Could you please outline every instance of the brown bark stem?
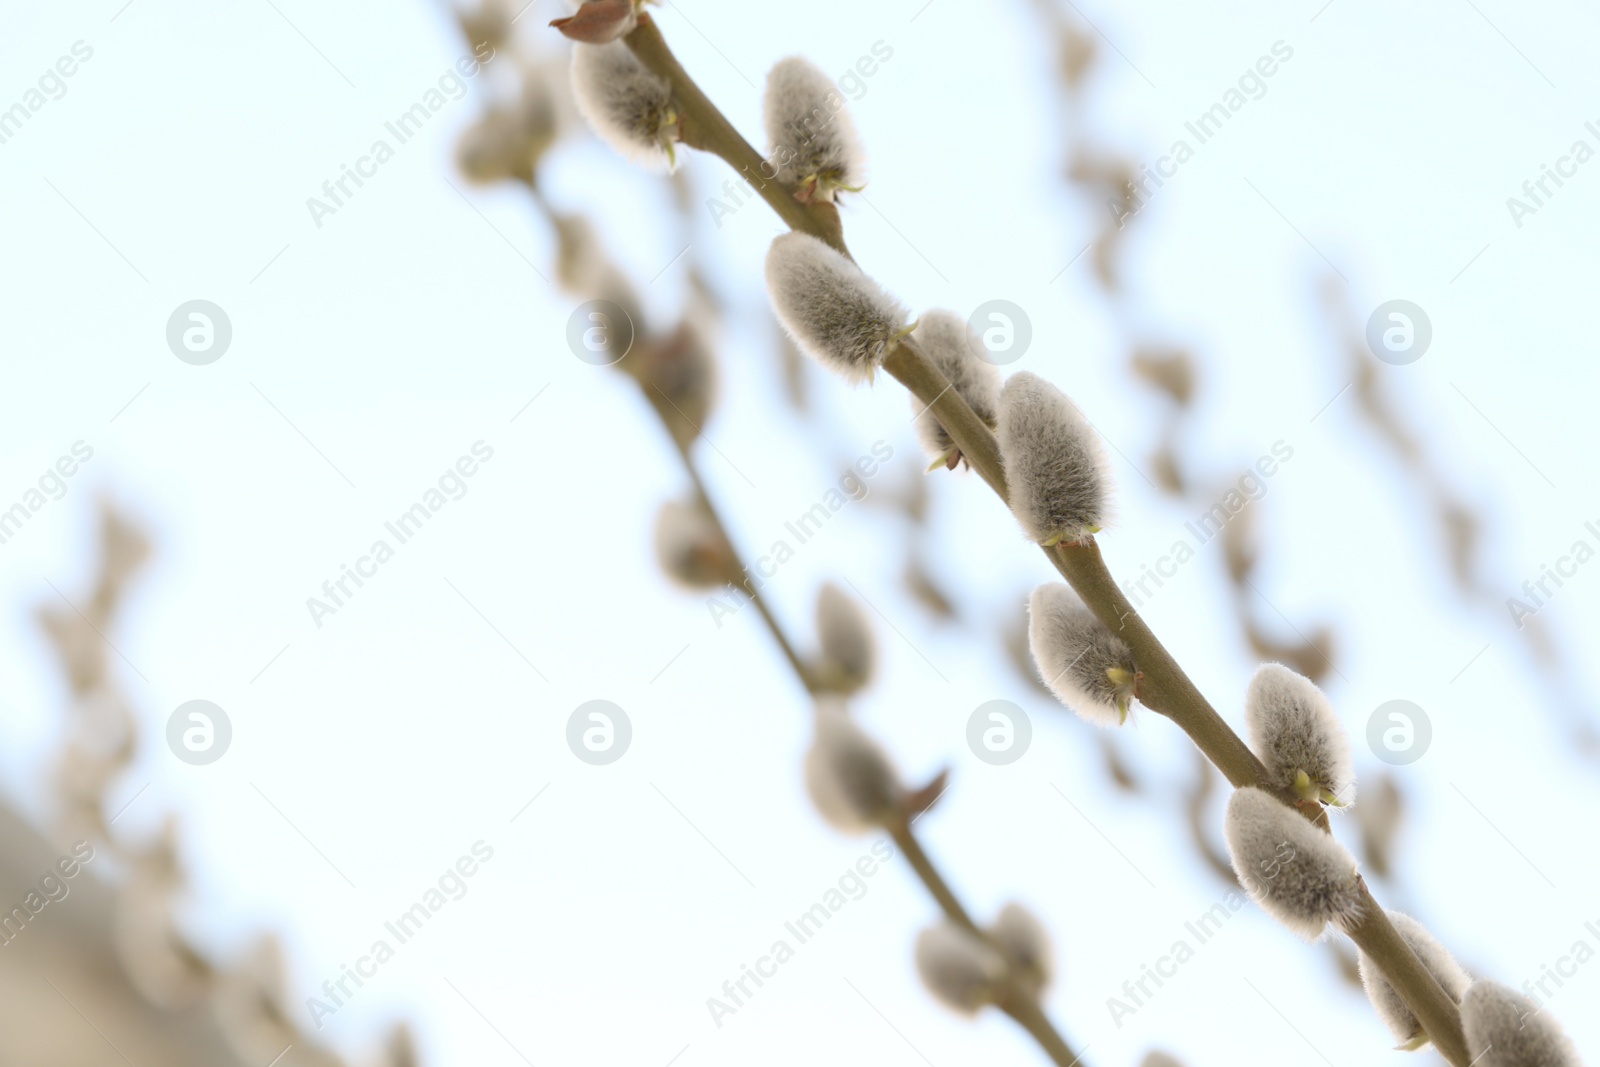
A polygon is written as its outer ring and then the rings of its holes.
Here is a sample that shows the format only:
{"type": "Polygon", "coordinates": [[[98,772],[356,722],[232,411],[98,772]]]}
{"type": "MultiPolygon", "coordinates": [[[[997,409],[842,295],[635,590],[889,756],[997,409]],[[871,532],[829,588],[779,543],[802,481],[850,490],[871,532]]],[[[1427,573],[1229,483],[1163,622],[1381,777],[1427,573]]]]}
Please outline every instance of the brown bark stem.
{"type": "MultiPolygon", "coordinates": [[[[1043,551],[1099,619],[1127,640],[1143,678],[1138,693],[1141,703],[1173,720],[1236,787],[1262,787],[1294,807],[1292,795],[1266,782],[1264,766],[1203,696],[1132,607],[1108,571],[1096,545],[1060,545],[1043,551]]],[[[830,203],[801,204],[787,188],[765,177],[762,157],[740,134],[679,64],[649,14],[640,14],[638,27],[624,40],[648,68],[669,81],[681,110],[683,143],[713,152],[744,176],[792,229],[812,234],[848,255],[837,213],[830,203]]],[[[1456,1067],[1469,1067],[1457,1007],[1395,931],[1384,912],[1363,886],[1370,912],[1350,935],[1373,960],[1433,1037],[1436,1047],[1456,1067]]],[[[995,435],[908,338],[889,350],[883,367],[933,411],[971,465],[1005,503],[1010,499],[995,435]]],[[[972,925],[931,864],[917,872],[948,914],[972,925]]],[[[906,828],[902,845],[914,867],[928,860],[906,828]]],[[[1326,818],[1315,820],[1326,829],[1326,818]]]]}

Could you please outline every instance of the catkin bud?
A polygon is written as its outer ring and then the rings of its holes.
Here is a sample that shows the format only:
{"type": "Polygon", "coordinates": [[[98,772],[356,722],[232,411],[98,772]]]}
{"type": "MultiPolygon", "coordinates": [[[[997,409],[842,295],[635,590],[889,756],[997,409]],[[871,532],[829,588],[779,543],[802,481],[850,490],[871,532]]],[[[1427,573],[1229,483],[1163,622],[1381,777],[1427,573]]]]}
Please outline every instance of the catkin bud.
{"type": "MultiPolygon", "coordinates": [[[[1364,988],[1379,1017],[1395,1036],[1402,1049],[1413,1052],[1430,1041],[1421,1024],[1373,961],[1363,951],[1359,956],[1359,971],[1364,988]]],[[[1400,912],[1388,911],[1388,916],[1402,938],[1453,1001],[1458,1003],[1473,981],[1450,953],[1416,920],[1400,912]]]]}
{"type": "Polygon", "coordinates": [[[884,825],[899,812],[905,794],[894,769],[881,747],[849,717],[842,704],[827,701],[817,704],[814,741],[804,760],[806,786],[815,806],[829,824],[844,832],[858,833],[884,825]]]}
{"type": "Polygon", "coordinates": [[[577,110],[604,141],[625,157],[653,169],[670,169],[675,161],[673,145],[678,138],[679,117],[674,106],[669,82],[650,71],[620,40],[605,44],[580,44],[573,47],[572,84],[577,110]]]}
{"type": "Polygon", "coordinates": [[[797,188],[796,197],[803,201],[833,201],[835,190],[857,191],[864,183],[864,152],[844,101],[830,77],[812,62],[798,56],[779,61],[769,72],[764,100],[764,118],[769,147],[768,162],[777,168],[777,179],[797,188]]]}
{"type": "Polygon", "coordinates": [[[655,542],[658,561],[668,576],[690,589],[714,588],[736,580],[738,572],[734,553],[717,524],[698,501],[667,501],[658,514],[655,530],[655,542]]]}
{"type": "Polygon", "coordinates": [[[975,934],[946,920],[920,932],[915,947],[916,966],[924,983],[937,999],[952,1009],[969,1014],[994,1001],[1001,990],[1007,970],[1006,961],[996,950],[975,934]]]}
{"type": "Polygon", "coordinates": [[[908,311],[846,257],[816,237],[792,231],[776,238],[769,249],[765,269],[767,286],[775,314],[799,347],[814,359],[853,382],[871,381],[874,371],[883,358],[891,341],[901,334],[908,311]]]}
{"type": "Polygon", "coordinates": [[[821,657],[815,669],[817,683],[834,694],[849,695],[865,687],[871,679],[876,657],[875,641],[869,621],[856,601],[832,583],[825,583],[819,591],[816,607],[816,622],[821,650],[821,657]]]}
{"type": "Polygon", "coordinates": [[[1343,807],[1355,799],[1355,773],[1348,738],[1329,700],[1312,681],[1280,664],[1270,663],[1260,666],[1247,687],[1246,716],[1251,746],[1266,768],[1272,784],[1294,791],[1301,799],[1320,801],[1343,807]]]}
{"type": "Polygon", "coordinates": [[[1125,723],[1138,676],[1131,649],[1093,614],[1069,586],[1061,583],[1047,583],[1036,588],[1029,599],[1028,642],[1040,679],[1060,701],[1087,721],[1105,728],[1125,723]]]}
{"type": "Polygon", "coordinates": [[[1474,1067],[1581,1067],[1580,1056],[1557,1022],[1532,1000],[1503,985],[1487,980],[1479,980],[1470,986],[1461,1000],[1462,1025],[1474,1067]]]}
{"type": "MultiPolygon", "coordinates": [[[[996,423],[1000,384],[998,369],[981,356],[987,350],[966,322],[953,312],[941,309],[927,312],[918,320],[913,335],[929,358],[951,384],[953,391],[963,398],[981,420],[992,429],[996,423]]],[[[961,453],[931,409],[913,394],[910,400],[916,416],[916,428],[923,447],[933,461],[930,470],[942,465],[953,469],[961,453]]]]}
{"type": "Polygon", "coordinates": [[[1361,894],[1356,861],[1336,840],[1264,790],[1248,787],[1237,790],[1229,800],[1225,821],[1225,833],[1236,876],[1257,903],[1291,931],[1309,941],[1317,939],[1330,921],[1343,929],[1360,918],[1361,894]]]}
{"type": "Polygon", "coordinates": [[[1108,466],[1096,431],[1068,397],[1050,383],[1027,371],[1008,378],[1001,392],[998,416],[998,441],[1010,493],[1012,511],[1029,538],[1043,545],[1084,541],[1101,529],[1107,518],[1111,483],[1108,466]]]}
{"type": "Polygon", "coordinates": [[[1049,934],[1035,916],[1020,904],[1009,903],[1001,911],[988,933],[1008,965],[1013,975],[1037,992],[1051,981],[1053,969],[1053,955],[1049,934]]]}

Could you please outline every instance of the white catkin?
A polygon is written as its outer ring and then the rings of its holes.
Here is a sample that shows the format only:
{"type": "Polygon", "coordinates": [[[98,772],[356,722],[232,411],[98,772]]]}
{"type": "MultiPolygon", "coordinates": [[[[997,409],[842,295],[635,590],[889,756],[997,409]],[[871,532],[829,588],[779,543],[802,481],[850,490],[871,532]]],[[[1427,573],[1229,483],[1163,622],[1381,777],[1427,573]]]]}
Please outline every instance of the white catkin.
{"type": "Polygon", "coordinates": [[[809,60],[791,56],[778,62],[769,73],[764,98],[764,121],[769,149],[767,159],[781,182],[799,187],[804,198],[831,202],[835,189],[855,190],[864,184],[864,151],[843,98],[829,76],[809,60]]]}
{"type": "Polygon", "coordinates": [[[869,621],[856,601],[833,583],[825,583],[819,591],[816,607],[816,623],[822,655],[818,665],[819,683],[832,692],[847,695],[860,690],[870,682],[876,658],[876,646],[869,621]]]}
{"type": "Polygon", "coordinates": [[[674,159],[671,144],[677,139],[677,118],[673,110],[671,84],[647,69],[621,40],[605,44],[577,44],[573,46],[572,85],[577,109],[595,132],[615,150],[636,163],[655,169],[670,169],[674,159]]]}
{"type": "Polygon", "coordinates": [[[1000,396],[997,434],[1013,512],[1029,538],[1041,544],[1082,541],[1105,525],[1108,517],[1111,484],[1108,465],[1097,433],[1068,397],[1045,380],[1029,372],[1021,372],[1006,380],[1000,396]]]}
{"type": "Polygon", "coordinates": [[[775,314],[799,348],[813,358],[853,383],[870,381],[891,340],[901,331],[909,312],[847,258],[818,238],[792,231],[773,240],[764,265],[767,286],[775,314]]]}
{"type": "Polygon", "coordinates": [[[1059,700],[1087,721],[1102,727],[1116,727],[1125,721],[1137,674],[1131,649],[1105,626],[1065,583],[1047,583],[1036,588],[1030,597],[1028,639],[1034,663],[1042,681],[1059,700]]]}
{"type": "Polygon", "coordinates": [[[1356,861],[1338,841],[1265,791],[1247,786],[1236,791],[1229,800],[1225,821],[1225,833],[1235,873],[1246,890],[1261,907],[1290,930],[1309,941],[1316,940],[1329,922],[1346,929],[1361,917],[1361,896],[1356,861]]]}
{"type": "Polygon", "coordinates": [[[1326,801],[1344,807],[1355,800],[1355,772],[1348,737],[1330,701],[1311,680],[1275,662],[1260,666],[1249,684],[1246,699],[1246,717],[1251,746],[1265,766],[1272,784],[1294,791],[1304,799],[1326,801]]]}
{"type": "Polygon", "coordinates": [[[1002,909],[988,932],[1014,974],[1037,991],[1049,983],[1053,975],[1053,953],[1049,934],[1035,916],[1020,904],[1009,903],[1002,909]]]}
{"type": "Polygon", "coordinates": [[[1474,1067],[1582,1067],[1578,1053],[1557,1022],[1532,1000],[1498,983],[1481,979],[1468,989],[1461,1001],[1463,1030],[1474,1067]]]}
{"type": "MultiPolygon", "coordinates": [[[[929,359],[951,384],[953,391],[964,399],[978,417],[991,428],[995,427],[1000,393],[1000,376],[997,368],[981,356],[986,351],[981,340],[963,318],[948,310],[934,309],[919,317],[913,336],[929,359]]],[[[956,450],[953,440],[934,414],[931,407],[912,394],[911,402],[919,438],[930,459],[937,461],[949,460],[956,450]]]]}
{"type": "Polygon", "coordinates": [[[730,581],[734,575],[731,549],[713,520],[699,503],[673,500],[664,503],[658,515],[655,530],[655,542],[658,561],[667,575],[689,589],[706,589],[718,587],[730,581]]]}
{"type": "MultiPolygon", "coordinates": [[[[1459,1004],[1472,980],[1451,954],[1414,918],[1393,910],[1386,912],[1398,933],[1453,1001],[1459,1004]]],[[[1359,971],[1364,988],[1376,1012],[1403,1048],[1414,1050],[1428,1041],[1422,1025],[1373,961],[1363,951],[1359,956],[1359,971]]]]}
{"type": "Polygon", "coordinates": [[[899,810],[904,793],[894,769],[883,749],[850,718],[840,702],[820,701],[815,714],[815,736],[804,762],[805,781],[810,797],[824,819],[836,829],[857,834],[882,825],[899,810]]]}
{"type": "Polygon", "coordinates": [[[970,1014],[994,1000],[1006,974],[1006,961],[994,949],[973,933],[946,920],[922,931],[916,942],[915,956],[918,972],[924,983],[937,999],[954,1010],[970,1014]]]}

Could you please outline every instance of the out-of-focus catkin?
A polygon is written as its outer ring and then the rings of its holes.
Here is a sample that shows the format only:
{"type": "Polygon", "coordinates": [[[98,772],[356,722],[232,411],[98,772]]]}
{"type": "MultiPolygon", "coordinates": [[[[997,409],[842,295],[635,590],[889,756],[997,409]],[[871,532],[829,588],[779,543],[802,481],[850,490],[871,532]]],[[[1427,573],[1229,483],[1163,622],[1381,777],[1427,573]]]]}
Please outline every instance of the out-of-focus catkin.
{"type": "Polygon", "coordinates": [[[814,804],[827,822],[840,831],[857,834],[884,825],[899,815],[906,794],[884,749],[852,720],[840,702],[825,699],[816,704],[814,741],[804,760],[805,783],[814,804]]]}
{"type": "Polygon", "coordinates": [[[715,360],[698,327],[684,320],[672,334],[660,338],[638,339],[617,367],[635,378],[679,446],[686,447],[703,432],[716,396],[717,373],[715,360]]]}
{"type": "Polygon", "coordinates": [[[461,135],[456,146],[457,163],[464,176],[475,183],[489,184],[507,180],[518,180],[531,184],[540,159],[556,138],[559,125],[555,106],[545,86],[536,78],[529,78],[515,102],[491,104],[461,135]]]}
{"type": "Polygon", "coordinates": [[[1053,953],[1049,933],[1034,915],[1020,904],[1008,903],[1001,911],[987,933],[1006,961],[1012,976],[1036,993],[1047,985],[1053,977],[1053,953]]]}
{"type": "Polygon", "coordinates": [[[916,965],[923,982],[938,1000],[956,1011],[970,1014],[995,1001],[1003,987],[1007,971],[1006,961],[996,950],[971,931],[945,920],[919,933],[915,948],[916,965]]]}
{"type": "Polygon", "coordinates": [[[816,607],[816,622],[821,652],[819,659],[814,666],[815,682],[822,688],[841,695],[850,695],[865,687],[871,680],[876,659],[876,645],[869,620],[857,602],[833,583],[826,583],[819,590],[816,607]]]}
{"type": "Polygon", "coordinates": [[[716,522],[696,498],[685,501],[672,500],[663,504],[657,518],[655,529],[655,545],[658,560],[664,572],[672,579],[689,589],[711,589],[738,580],[738,570],[735,554],[716,522]]]}

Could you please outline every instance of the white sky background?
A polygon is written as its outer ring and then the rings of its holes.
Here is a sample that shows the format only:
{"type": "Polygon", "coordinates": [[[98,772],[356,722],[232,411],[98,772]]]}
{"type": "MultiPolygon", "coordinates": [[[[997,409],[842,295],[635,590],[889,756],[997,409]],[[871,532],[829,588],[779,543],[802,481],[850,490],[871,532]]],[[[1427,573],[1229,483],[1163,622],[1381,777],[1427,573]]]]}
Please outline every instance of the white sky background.
{"type": "MultiPolygon", "coordinates": [[[[438,8],[396,5],[95,0],[83,5],[5,5],[0,106],[8,106],[80,38],[95,54],[0,153],[5,390],[0,396],[0,503],[7,506],[79,438],[95,458],[0,554],[0,768],[13,801],[43,818],[47,761],[62,733],[62,688],[31,609],[86,582],[94,494],[110,492],[149,524],[159,548],[117,633],[145,747],[120,788],[130,835],[181,815],[195,937],[223,958],[266,929],[284,934],[299,1000],[350,961],[479,838],[495,858],[322,1032],[341,1051],[368,1048],[389,1019],[413,1020],[429,1063],[509,1064],[531,1062],[732,1063],[1043,1061],[1003,1016],[971,1023],[940,1010],[916,981],[910,943],[936,910],[902,863],[893,864],[719,1031],[703,1005],[870,846],[832,833],[811,811],[799,779],[808,708],[752,612],[716,630],[700,598],[669,589],[652,562],[650,521],[683,480],[630,382],[572,358],[562,338],[572,302],[529,269],[550,273],[551,236],[511,191],[455,191],[451,147],[478,99],[453,103],[319,231],[304,204],[464,51],[438,8]],[[303,602],[480,438],[496,450],[468,488],[319,631],[303,602]],[[209,768],[179,764],[161,739],[171,709],[194,697],[216,701],[233,717],[233,749],[209,768]],[[608,768],[580,764],[563,742],[569,712],[594,697],[616,701],[633,717],[633,749],[608,768]],[[235,339],[219,363],[188,367],[165,347],[167,316],[197,296],[227,309],[235,339]],[[351,884],[267,805],[268,795],[351,884]]],[[[1580,137],[1595,111],[1594,14],[1575,4],[1372,3],[1082,5],[1126,59],[1103,47],[1090,95],[1096,139],[1150,161],[1279,39],[1295,56],[1157,198],[1127,254],[1146,338],[1195,344],[1202,357],[1201,467],[1241,471],[1280,438],[1296,449],[1263,502],[1266,595],[1293,620],[1336,625],[1339,673],[1328,682],[1367,771],[1366,717],[1389,698],[1417,701],[1435,724],[1433,750],[1400,774],[1413,805],[1404,838],[1403,898],[1471,968],[1518,987],[1600,921],[1593,842],[1597,769],[1571,755],[1505,617],[1462,610],[1407,489],[1344,398],[1310,422],[1347,379],[1314,296],[1328,259],[1347,277],[1358,313],[1403,297],[1431,315],[1434,347],[1415,365],[1380,368],[1463,492],[1492,518],[1486,545],[1507,596],[1594,521],[1593,241],[1600,161],[1592,161],[1518,230],[1504,202],[1580,137]]],[[[1249,908],[1120,1030],[1104,1003],[1226,891],[1196,860],[1176,808],[1112,793],[1083,726],[1016,680],[993,639],[1001,619],[1047,571],[981,482],[939,475],[934,543],[967,622],[936,628],[899,587],[904,528],[885,512],[852,503],[768,588],[780,614],[804,635],[819,582],[849,578],[883,611],[881,676],[857,710],[915,779],[950,764],[955,786],[922,826],[928,846],[979,916],[1019,898],[1045,918],[1061,958],[1049,1010],[1091,1064],[1130,1064],[1158,1045],[1191,1062],[1400,1062],[1366,1001],[1332,978],[1329,961],[1249,908]],[[995,697],[1021,701],[1034,717],[1034,748],[1015,766],[988,767],[965,749],[967,715],[995,697]]],[[[871,155],[871,202],[845,209],[851,249],[877,278],[916,308],[1014,300],[1033,318],[1034,346],[1019,364],[1065,387],[1120,449],[1138,458],[1154,443],[1153,398],[1133,379],[1085,257],[1052,282],[1101,221],[1064,190],[1050,56],[1029,7],[942,0],[781,7],[694,0],[657,15],[680,59],[751,138],[765,69],[793,52],[840,73],[881,39],[895,50],[853,110],[871,155]]],[[[833,463],[888,440],[897,456],[881,487],[921,465],[897,384],[857,392],[813,374],[822,419],[805,424],[782,406],[757,271],[779,222],[756,203],[696,235],[734,309],[705,471],[743,546],[756,555],[835,481],[833,463]]],[[[641,286],[679,251],[659,187],[591,143],[565,146],[546,172],[554,201],[594,216],[641,286]]],[[[1235,726],[1249,671],[1214,558],[1192,563],[1145,610],[1157,632],[1235,726]]],[[[1119,574],[1164,553],[1187,517],[1120,464],[1120,522],[1100,540],[1119,574]]],[[[1191,774],[1187,741],[1148,711],[1128,729],[1146,779],[1175,794],[1191,774]]],[[[1600,566],[1582,570],[1547,612],[1578,657],[1600,627],[1600,566]]],[[[1590,963],[1551,1006],[1590,1058],[1600,1054],[1600,962],[1590,963]]],[[[681,264],[648,287],[651,309],[666,316],[683,295],[681,264]]],[[[703,157],[688,164],[703,199],[728,173],[703,157]]],[[[520,22],[532,34],[560,10],[539,0],[520,22]]]]}

